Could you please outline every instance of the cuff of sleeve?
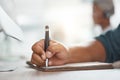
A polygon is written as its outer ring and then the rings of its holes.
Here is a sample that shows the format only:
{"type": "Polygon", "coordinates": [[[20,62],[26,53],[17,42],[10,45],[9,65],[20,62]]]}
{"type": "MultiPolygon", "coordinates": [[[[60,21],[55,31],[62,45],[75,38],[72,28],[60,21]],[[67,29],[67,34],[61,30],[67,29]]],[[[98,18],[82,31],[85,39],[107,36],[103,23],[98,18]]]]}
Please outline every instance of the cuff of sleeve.
{"type": "Polygon", "coordinates": [[[111,51],[109,47],[110,47],[109,41],[106,39],[104,35],[101,35],[101,36],[94,38],[97,40],[101,42],[105,49],[106,53],[106,58],[105,62],[111,63],[112,61],[113,63],[112,59],[112,55],[111,51]]]}

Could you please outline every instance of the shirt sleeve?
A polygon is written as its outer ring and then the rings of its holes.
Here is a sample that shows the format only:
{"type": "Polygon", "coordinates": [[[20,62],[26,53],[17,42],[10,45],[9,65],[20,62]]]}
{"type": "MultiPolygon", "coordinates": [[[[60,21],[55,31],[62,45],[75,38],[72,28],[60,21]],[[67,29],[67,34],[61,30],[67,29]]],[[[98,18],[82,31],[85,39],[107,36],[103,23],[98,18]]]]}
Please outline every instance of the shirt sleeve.
{"type": "Polygon", "coordinates": [[[106,62],[112,63],[113,62],[120,60],[120,26],[119,24],[118,28],[112,31],[108,31],[106,34],[102,35],[101,35],[98,37],[95,38],[100,41],[103,45],[106,51],[106,62]]]}

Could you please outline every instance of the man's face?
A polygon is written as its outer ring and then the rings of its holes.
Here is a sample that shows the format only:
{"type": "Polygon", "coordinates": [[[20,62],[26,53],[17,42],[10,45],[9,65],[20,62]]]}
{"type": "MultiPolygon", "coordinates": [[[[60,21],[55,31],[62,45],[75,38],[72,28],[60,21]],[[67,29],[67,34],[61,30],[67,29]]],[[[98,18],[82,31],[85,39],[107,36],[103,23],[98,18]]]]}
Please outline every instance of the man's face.
{"type": "Polygon", "coordinates": [[[93,19],[95,24],[101,24],[101,23],[104,18],[103,12],[95,3],[93,6],[93,19]]]}

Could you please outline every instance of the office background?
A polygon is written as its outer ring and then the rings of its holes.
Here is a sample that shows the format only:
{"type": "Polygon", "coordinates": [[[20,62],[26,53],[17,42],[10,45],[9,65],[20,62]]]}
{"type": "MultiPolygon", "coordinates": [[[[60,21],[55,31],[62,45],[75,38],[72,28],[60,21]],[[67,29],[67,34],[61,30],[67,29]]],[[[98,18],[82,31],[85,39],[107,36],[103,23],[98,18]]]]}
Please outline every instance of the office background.
{"type": "MultiPolygon", "coordinates": [[[[0,4],[5,11],[11,18],[11,19],[15,21],[23,31],[24,35],[24,40],[22,43],[16,40],[9,37],[6,38],[4,34],[2,33],[0,33],[0,48],[1,54],[7,54],[5,55],[11,54],[19,56],[24,56],[30,58],[30,57],[32,53],[31,47],[35,42],[40,40],[40,39],[44,38],[44,27],[45,25],[49,25],[51,30],[51,38],[59,41],[67,45],[79,44],[79,43],[90,40],[91,39],[94,37],[94,33],[92,29],[94,26],[93,27],[92,12],[92,0],[0,0],[0,4]]],[[[116,28],[117,26],[120,22],[120,7],[120,0],[114,0],[115,9],[115,13],[113,17],[112,16],[111,24],[116,28]]]]}

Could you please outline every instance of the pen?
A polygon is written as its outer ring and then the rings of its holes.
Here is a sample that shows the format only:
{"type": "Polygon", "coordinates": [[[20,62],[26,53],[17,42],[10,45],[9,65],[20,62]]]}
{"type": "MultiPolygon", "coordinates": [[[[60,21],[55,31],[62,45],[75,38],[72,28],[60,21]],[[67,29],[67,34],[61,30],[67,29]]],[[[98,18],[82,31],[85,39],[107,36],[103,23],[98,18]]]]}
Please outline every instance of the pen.
{"type": "MultiPolygon", "coordinates": [[[[49,27],[47,26],[45,26],[45,35],[44,48],[45,53],[49,45],[49,27]]],[[[46,59],[45,66],[48,67],[48,59],[46,59]]]]}

